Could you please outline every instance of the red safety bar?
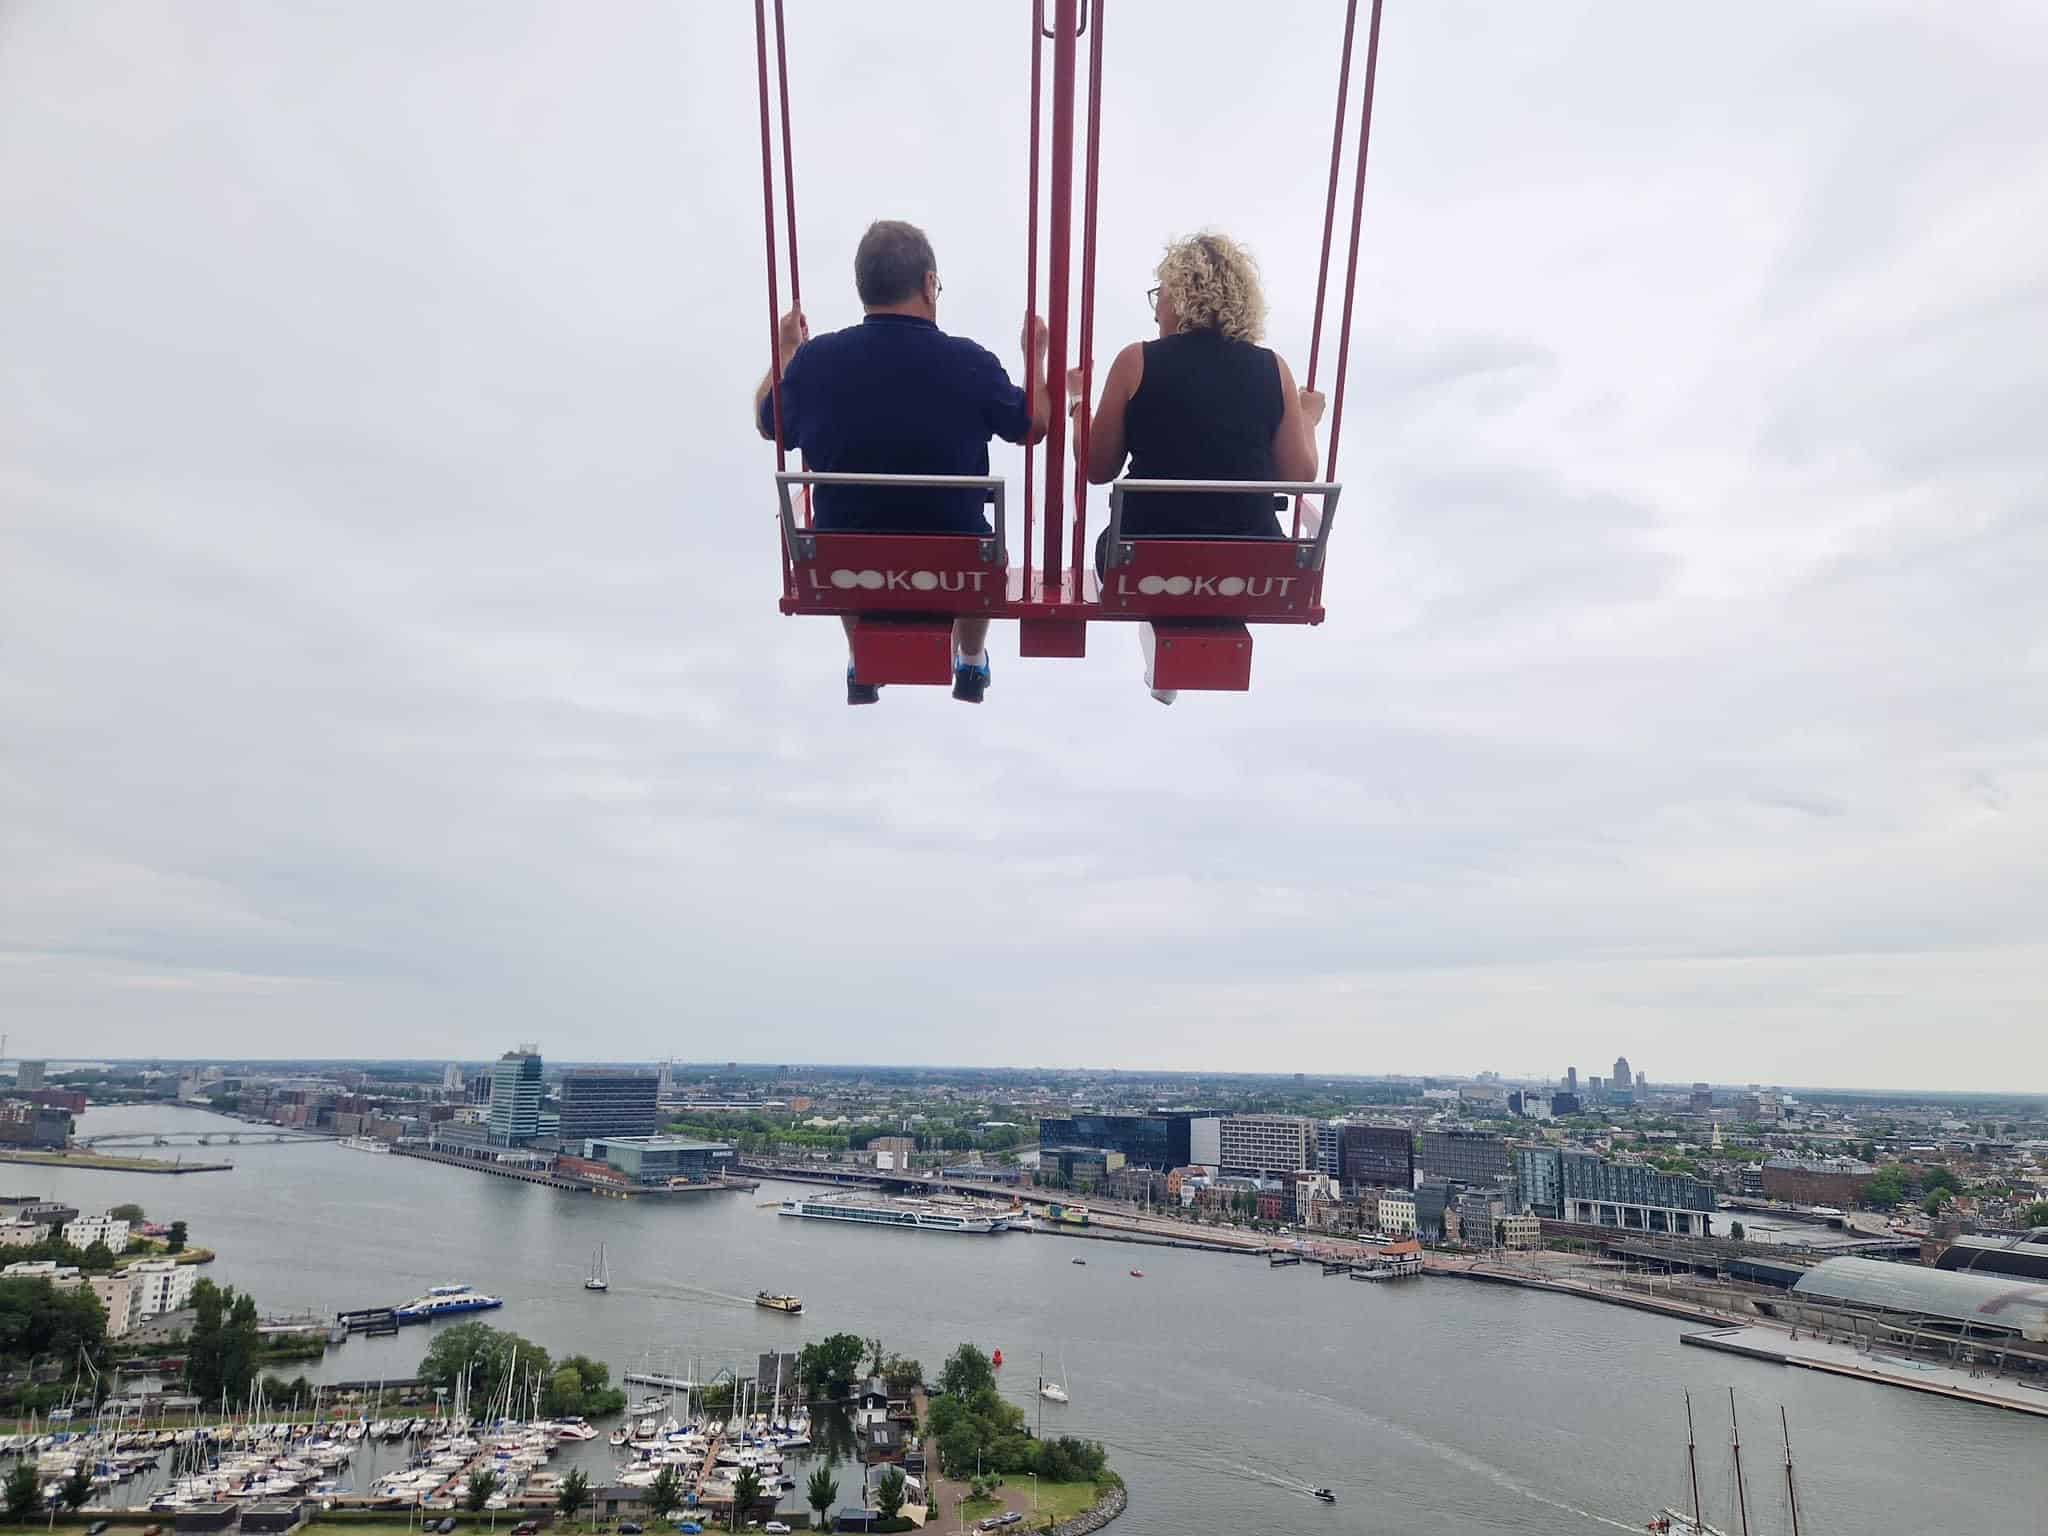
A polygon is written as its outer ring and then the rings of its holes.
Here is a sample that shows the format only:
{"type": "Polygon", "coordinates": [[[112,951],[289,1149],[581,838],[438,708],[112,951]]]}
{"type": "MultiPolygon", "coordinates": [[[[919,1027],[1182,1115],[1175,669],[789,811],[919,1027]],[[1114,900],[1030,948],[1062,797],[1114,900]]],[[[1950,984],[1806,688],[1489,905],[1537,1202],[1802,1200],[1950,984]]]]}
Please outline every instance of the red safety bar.
{"type": "MultiPolygon", "coordinates": [[[[1043,476],[1026,448],[1023,561],[1010,565],[1001,480],[788,473],[782,451],[774,178],[766,0],[755,0],[765,234],[771,326],[770,386],[776,427],[786,613],[834,614],[851,620],[857,678],[863,682],[947,681],[951,676],[948,628],[954,617],[1018,619],[1023,656],[1081,657],[1090,622],[1147,622],[1157,631],[1156,687],[1239,689],[1249,686],[1250,624],[1319,624],[1328,538],[1341,488],[1334,480],[1314,483],[1120,482],[1110,491],[1110,526],[1101,578],[1086,566],[1087,412],[1070,445],[1065,411],[1052,413],[1043,476]],[[997,510],[991,536],[830,533],[797,524],[791,489],[838,482],[984,489],[997,510]],[[1162,490],[1274,494],[1295,498],[1294,537],[1281,539],[1186,539],[1122,534],[1124,497],[1162,490]],[[1321,497],[1321,518],[1304,538],[1302,497],[1321,497]]],[[[1039,270],[1040,157],[1043,41],[1053,46],[1047,271],[1048,387],[1063,391],[1069,350],[1078,39],[1090,31],[1077,362],[1091,391],[1105,0],[1093,0],[1091,17],[1077,0],[1031,0],[1031,87],[1026,269],[1027,313],[1035,311],[1039,270]]],[[[1326,474],[1334,475],[1342,424],[1383,0],[1372,0],[1326,474]]],[[[1357,0],[1347,0],[1306,388],[1317,378],[1335,224],[1357,0]]],[[[776,64],[792,295],[798,282],[788,81],[781,0],[774,0],[776,64]]]]}

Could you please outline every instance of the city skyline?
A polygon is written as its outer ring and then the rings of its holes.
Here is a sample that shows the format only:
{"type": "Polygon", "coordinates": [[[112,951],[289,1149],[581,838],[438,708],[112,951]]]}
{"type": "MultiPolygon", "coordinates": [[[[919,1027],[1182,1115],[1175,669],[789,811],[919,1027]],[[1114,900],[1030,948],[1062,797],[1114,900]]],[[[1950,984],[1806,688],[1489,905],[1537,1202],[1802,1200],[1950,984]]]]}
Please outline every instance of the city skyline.
{"type": "MultiPolygon", "coordinates": [[[[1325,626],[1259,633],[1252,693],[1150,702],[1130,635],[1098,628],[1082,661],[1025,660],[1001,627],[985,706],[894,687],[875,710],[844,709],[838,627],[778,615],[770,452],[747,418],[769,351],[748,7],[250,7],[222,26],[194,7],[17,6],[7,10],[0,168],[0,419],[0,1006],[21,1048],[243,1055],[291,1046],[487,1057],[518,1038],[573,1030],[623,1057],[691,1051],[1168,1068],[1399,1071],[1636,1059],[1679,1080],[2048,1086],[2048,690],[2042,689],[2048,324],[2038,282],[2048,32],[2013,7],[1788,8],[1756,37],[1659,6],[1389,7],[1382,42],[1325,626]]],[[[865,7],[808,6],[789,32],[794,159],[813,329],[853,323],[852,247],[877,216],[925,225],[945,281],[941,321],[1016,365],[1025,271],[1027,71],[1022,16],[977,6],[886,35],[865,7]]],[[[1312,3],[1244,7],[1196,0],[1109,43],[1096,363],[1152,327],[1145,294],[1165,240],[1210,225],[1243,239],[1263,263],[1271,344],[1306,377],[1339,17],[1312,3]]],[[[1021,498],[1022,459],[991,461],[1021,498]]]]}

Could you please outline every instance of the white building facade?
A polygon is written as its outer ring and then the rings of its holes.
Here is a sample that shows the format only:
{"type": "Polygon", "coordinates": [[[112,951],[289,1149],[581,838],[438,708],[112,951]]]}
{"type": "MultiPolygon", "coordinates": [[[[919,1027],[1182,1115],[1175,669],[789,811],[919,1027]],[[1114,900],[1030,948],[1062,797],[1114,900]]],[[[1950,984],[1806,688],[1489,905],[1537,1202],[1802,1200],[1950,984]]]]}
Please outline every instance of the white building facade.
{"type": "Polygon", "coordinates": [[[96,1241],[104,1242],[116,1255],[126,1250],[130,1238],[130,1223],[126,1220],[103,1215],[91,1217],[82,1216],[66,1224],[63,1229],[63,1239],[74,1247],[86,1248],[96,1241]]]}

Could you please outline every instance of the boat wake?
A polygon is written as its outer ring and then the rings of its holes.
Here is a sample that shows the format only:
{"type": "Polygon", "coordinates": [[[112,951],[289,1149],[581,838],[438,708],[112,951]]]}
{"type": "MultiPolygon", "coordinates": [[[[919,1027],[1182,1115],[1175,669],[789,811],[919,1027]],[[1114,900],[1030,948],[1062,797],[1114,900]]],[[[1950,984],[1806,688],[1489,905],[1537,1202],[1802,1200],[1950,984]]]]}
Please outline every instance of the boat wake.
{"type": "Polygon", "coordinates": [[[1303,1392],[1308,1396],[1363,1419],[1408,1443],[1528,1501],[1618,1530],[1638,1533],[1641,1524],[1621,1521],[1580,1507],[1527,1486],[1505,1470],[1459,1447],[1438,1441],[1409,1427],[1383,1418],[1319,1393],[1303,1392]]]}

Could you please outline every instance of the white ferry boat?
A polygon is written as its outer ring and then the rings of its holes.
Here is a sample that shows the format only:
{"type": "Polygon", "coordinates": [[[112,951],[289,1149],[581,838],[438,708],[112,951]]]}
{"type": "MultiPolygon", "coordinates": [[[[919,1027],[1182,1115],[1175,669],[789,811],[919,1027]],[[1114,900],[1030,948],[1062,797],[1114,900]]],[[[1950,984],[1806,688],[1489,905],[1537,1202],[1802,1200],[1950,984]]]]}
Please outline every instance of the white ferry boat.
{"type": "Polygon", "coordinates": [[[1009,1209],[973,1204],[890,1198],[863,1194],[835,1194],[784,1199],[778,1208],[781,1216],[863,1223],[880,1226],[963,1233],[984,1234],[1007,1231],[1013,1216],[1009,1209]]]}
{"type": "Polygon", "coordinates": [[[353,1136],[341,1139],[339,1144],[345,1148],[372,1153],[389,1153],[391,1148],[389,1143],[376,1138],[365,1136],[353,1136]]]}
{"type": "Polygon", "coordinates": [[[419,1323],[443,1316],[501,1307],[502,1299],[482,1293],[465,1283],[451,1283],[433,1287],[423,1296],[394,1309],[397,1320],[402,1324],[419,1323]]]}

